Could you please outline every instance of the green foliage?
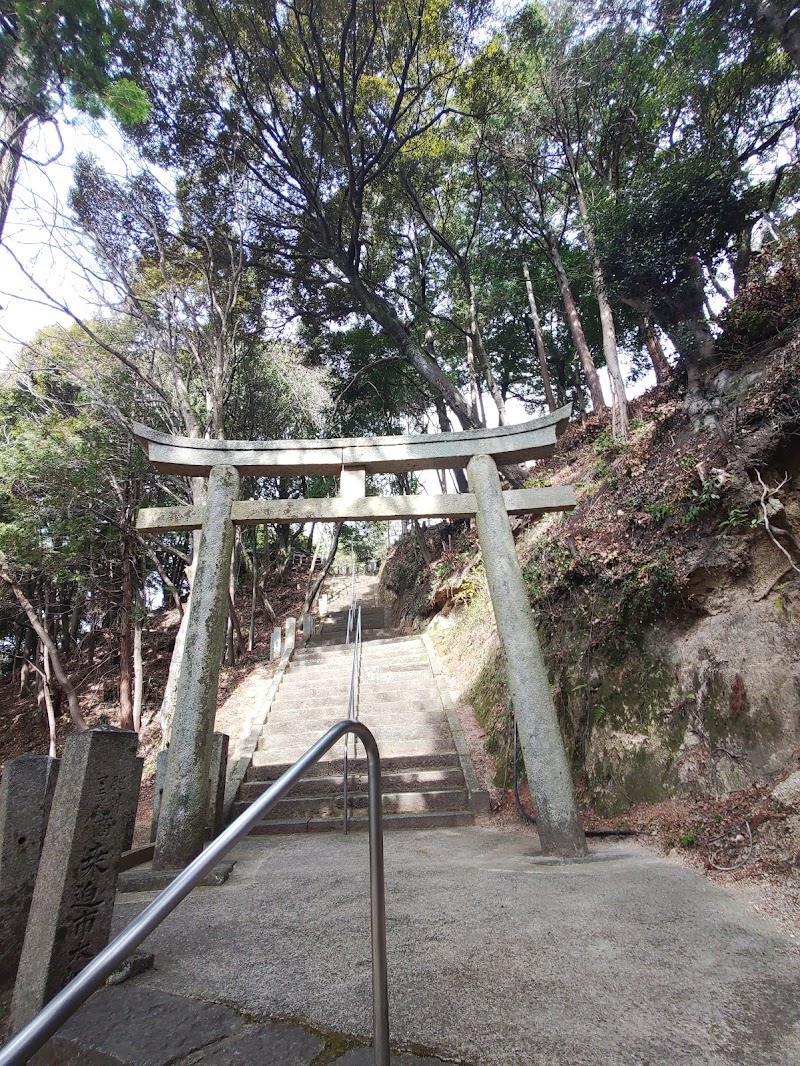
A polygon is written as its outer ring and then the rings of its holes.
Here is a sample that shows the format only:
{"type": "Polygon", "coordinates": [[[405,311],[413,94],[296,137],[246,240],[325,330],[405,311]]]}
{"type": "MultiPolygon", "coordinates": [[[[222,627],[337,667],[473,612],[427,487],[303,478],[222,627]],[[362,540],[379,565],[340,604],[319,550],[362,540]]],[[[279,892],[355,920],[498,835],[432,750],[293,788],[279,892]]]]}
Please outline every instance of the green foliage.
{"type": "Polygon", "coordinates": [[[546,488],[551,486],[553,482],[553,476],[552,472],[547,472],[540,474],[535,474],[524,481],[524,488],[546,488]]]}
{"type": "Polygon", "coordinates": [[[609,429],[603,429],[596,438],[592,446],[594,452],[598,455],[617,455],[622,446],[613,436],[609,429]]]}
{"type": "Polygon", "coordinates": [[[149,117],[152,109],[152,103],[145,93],[128,78],[120,78],[110,84],[103,94],[102,99],[104,105],[112,113],[122,126],[129,127],[145,123],[149,117]]]}
{"type": "Polygon", "coordinates": [[[690,830],[681,833],[679,838],[681,846],[685,848],[694,848],[697,844],[697,839],[696,834],[690,830]]]}
{"type": "Polygon", "coordinates": [[[620,599],[619,608],[625,625],[635,625],[663,616],[666,606],[676,592],[675,572],[672,566],[666,558],[657,558],[641,566],[634,575],[625,580],[620,591],[620,599]]]}
{"type": "Polygon", "coordinates": [[[727,517],[719,523],[719,529],[721,533],[733,532],[746,526],[749,527],[751,524],[749,518],[749,509],[740,507],[733,507],[729,512],[727,517]]]}
{"type": "Polygon", "coordinates": [[[653,520],[654,524],[658,525],[663,524],[666,520],[673,513],[670,505],[662,501],[644,505],[643,510],[650,515],[653,520]]]}
{"type": "Polygon", "coordinates": [[[346,556],[353,557],[361,563],[383,557],[386,551],[386,530],[382,523],[346,523],[341,531],[337,556],[346,556]]]}
{"type": "Polygon", "coordinates": [[[745,286],[721,315],[722,335],[719,341],[720,352],[729,355],[741,355],[755,345],[762,344],[796,324],[800,315],[800,240],[796,236],[781,244],[768,246],[751,266],[745,286]]]}
{"type": "Polygon", "coordinates": [[[691,524],[704,515],[714,510],[717,506],[720,496],[719,488],[715,482],[707,479],[699,489],[694,488],[690,490],[690,505],[680,520],[685,525],[691,524]]]}
{"type": "Polygon", "coordinates": [[[523,575],[530,596],[537,598],[546,595],[548,591],[572,570],[574,561],[568,549],[556,540],[548,539],[542,546],[542,550],[529,560],[523,569],[523,575]]]}

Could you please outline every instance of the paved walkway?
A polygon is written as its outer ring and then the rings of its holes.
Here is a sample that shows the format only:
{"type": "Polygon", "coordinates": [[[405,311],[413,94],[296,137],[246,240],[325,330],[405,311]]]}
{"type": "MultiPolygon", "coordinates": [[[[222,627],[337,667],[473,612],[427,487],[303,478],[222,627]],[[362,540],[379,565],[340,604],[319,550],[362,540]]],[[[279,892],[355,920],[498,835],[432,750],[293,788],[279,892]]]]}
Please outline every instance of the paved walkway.
{"type": "MultiPolygon", "coordinates": [[[[566,865],[536,858],[534,835],[467,828],[387,834],[386,841],[389,968],[392,1044],[480,1066],[795,1066],[800,1060],[800,951],[769,922],[746,912],[735,898],[694,872],[664,862],[633,843],[594,845],[590,861],[566,865]]],[[[156,953],[156,969],[117,990],[150,989],[225,1005],[256,1019],[284,1019],[367,1039],[371,1030],[366,837],[337,835],[249,839],[235,850],[237,865],[226,886],[197,890],[147,943],[156,953]]],[[[128,921],[149,896],[123,896],[118,902],[117,921],[128,921]]]]}

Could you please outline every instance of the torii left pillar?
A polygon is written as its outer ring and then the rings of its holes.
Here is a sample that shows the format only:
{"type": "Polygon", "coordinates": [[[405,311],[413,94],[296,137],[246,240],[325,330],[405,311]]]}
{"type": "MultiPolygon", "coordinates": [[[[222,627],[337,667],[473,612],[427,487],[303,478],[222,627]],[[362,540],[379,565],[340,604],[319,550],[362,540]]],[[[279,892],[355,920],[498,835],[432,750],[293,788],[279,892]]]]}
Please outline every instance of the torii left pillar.
{"type": "Polygon", "coordinates": [[[153,869],[165,870],[182,869],[202,851],[207,817],[207,793],[220,665],[223,653],[228,602],[229,571],[234,542],[234,529],[231,517],[232,504],[238,498],[240,477],[235,466],[220,465],[212,467],[208,483],[208,495],[198,553],[198,563],[191,591],[185,649],[177,686],[176,703],[153,862],[153,869]]]}

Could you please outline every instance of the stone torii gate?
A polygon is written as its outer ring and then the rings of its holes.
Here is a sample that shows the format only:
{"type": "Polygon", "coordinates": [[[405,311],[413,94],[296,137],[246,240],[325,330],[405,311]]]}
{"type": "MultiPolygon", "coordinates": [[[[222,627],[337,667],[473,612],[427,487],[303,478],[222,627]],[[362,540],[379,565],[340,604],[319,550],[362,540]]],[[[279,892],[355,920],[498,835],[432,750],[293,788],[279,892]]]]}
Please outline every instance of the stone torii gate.
{"type": "Polygon", "coordinates": [[[153,864],[162,870],[182,868],[203,849],[206,812],[206,797],[218,681],[228,603],[228,579],[235,525],[384,520],[430,517],[475,519],[499,634],[507,664],[509,686],[536,811],[538,832],[545,855],[585,856],[586,843],[576,803],[573,784],[540,647],[507,516],[569,510],[576,504],[572,487],[502,490],[497,466],[550,456],[572,410],[567,406],[546,417],[515,426],[431,435],[316,440],[248,442],[198,439],[164,435],[137,423],[134,433],[155,468],[164,473],[209,478],[206,505],[141,509],[136,525],[143,533],[201,529],[197,566],[190,601],[186,645],[177,687],[176,705],[153,864]],[[466,467],[469,494],[366,497],[366,474],[466,467]],[[325,499],[238,500],[241,476],[335,475],[339,478],[339,496],[325,499]]]}

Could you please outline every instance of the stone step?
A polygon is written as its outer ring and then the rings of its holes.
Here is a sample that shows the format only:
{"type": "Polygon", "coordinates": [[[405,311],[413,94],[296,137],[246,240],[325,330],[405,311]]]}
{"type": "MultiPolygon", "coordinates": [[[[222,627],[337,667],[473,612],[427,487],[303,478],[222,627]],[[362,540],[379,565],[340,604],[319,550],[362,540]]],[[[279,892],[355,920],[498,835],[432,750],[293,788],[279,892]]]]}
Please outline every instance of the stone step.
{"type": "MultiPolygon", "coordinates": [[[[336,682],[349,683],[353,670],[352,658],[340,664],[323,664],[317,667],[311,667],[303,665],[287,669],[283,681],[284,685],[336,682]]],[[[361,661],[359,675],[363,679],[374,681],[391,674],[393,679],[398,681],[433,676],[429,663],[424,661],[413,661],[396,663],[391,661],[361,661]]]]}
{"type": "MultiPolygon", "coordinates": [[[[416,739],[379,746],[383,758],[409,757],[417,761],[422,757],[454,754],[454,747],[451,738],[445,738],[435,743],[430,739],[416,739]]],[[[253,763],[260,755],[259,763],[294,763],[311,748],[311,743],[304,743],[293,737],[284,739],[284,743],[277,743],[270,747],[259,748],[254,752],[253,763]]],[[[320,760],[320,764],[329,763],[341,758],[342,745],[338,743],[320,760]]],[[[319,739],[318,734],[314,734],[314,741],[319,739]]]]}
{"type": "MultiPolygon", "coordinates": [[[[409,711],[441,710],[441,703],[438,693],[426,687],[421,687],[400,695],[399,691],[390,689],[367,691],[361,690],[359,694],[358,707],[363,710],[366,706],[385,708],[389,713],[393,708],[399,711],[406,707],[409,711]]],[[[348,701],[348,690],[311,696],[301,696],[292,692],[278,693],[271,715],[277,712],[301,716],[308,711],[330,711],[331,714],[346,713],[348,701]]]]}
{"type": "MultiPolygon", "coordinates": [[[[412,773],[435,770],[460,768],[460,761],[456,752],[452,750],[439,752],[395,753],[381,758],[382,775],[393,773],[412,773]]],[[[288,760],[271,758],[263,752],[255,751],[245,777],[245,782],[271,782],[277,779],[294,764],[288,760]]],[[[337,744],[330,758],[309,768],[303,780],[318,776],[323,777],[343,773],[344,764],[341,754],[341,746],[337,744]]],[[[367,761],[364,756],[348,759],[348,768],[352,773],[367,776],[367,761]]]]}
{"type": "MultiPolygon", "coordinates": [[[[427,735],[449,735],[450,731],[449,723],[443,711],[437,715],[425,712],[378,716],[373,709],[374,718],[368,718],[365,709],[361,708],[360,719],[377,737],[395,732],[408,738],[427,735]]],[[[315,733],[319,735],[340,720],[332,714],[310,716],[304,715],[294,718],[290,716],[270,717],[261,734],[262,738],[288,735],[295,736],[300,729],[304,733],[315,733]]]]}
{"type": "MultiPolygon", "coordinates": [[[[460,767],[382,773],[382,787],[386,793],[395,793],[465,788],[463,774],[460,767]]],[[[290,796],[322,797],[334,794],[342,789],[343,779],[341,774],[302,778],[293,788],[290,796]]],[[[275,778],[266,780],[245,781],[240,787],[237,799],[246,803],[251,803],[266,791],[275,778]]],[[[350,791],[354,793],[366,793],[368,786],[367,773],[348,774],[350,791]]]]}
{"type": "MultiPolygon", "coordinates": [[[[372,654],[376,649],[395,646],[398,650],[413,646],[424,649],[424,645],[420,637],[416,636],[401,637],[396,634],[369,642],[369,650],[372,654]]],[[[349,651],[352,655],[352,645],[325,645],[319,646],[312,642],[297,653],[304,657],[318,655],[325,656],[338,653],[344,654],[349,651]]]]}
{"type": "MultiPolygon", "coordinates": [[[[365,644],[381,641],[390,640],[395,636],[395,631],[387,628],[365,629],[362,628],[362,642],[365,644]]],[[[329,637],[324,634],[314,634],[313,641],[313,647],[323,647],[330,645],[337,646],[344,643],[344,634],[334,634],[329,637]]]]}
{"type": "MultiPolygon", "coordinates": [[[[386,814],[383,819],[383,831],[418,829],[453,828],[474,824],[473,814],[468,811],[455,811],[451,812],[428,812],[412,814],[386,814]]],[[[328,819],[265,820],[257,823],[250,831],[250,835],[260,835],[314,832],[342,831],[344,821],[340,817],[328,819]]],[[[368,818],[361,814],[348,817],[348,831],[363,830],[368,829],[368,818]]]]}
{"type": "MultiPolygon", "coordinates": [[[[467,789],[423,792],[382,793],[382,807],[384,814],[419,813],[433,811],[450,811],[467,810],[469,807],[467,789]]],[[[343,792],[340,786],[339,791],[323,797],[288,797],[278,802],[264,820],[341,818],[343,806],[343,792]]],[[[368,804],[367,793],[348,793],[348,809],[356,813],[366,812],[368,804]]],[[[248,808],[249,802],[238,801],[234,803],[232,815],[235,819],[248,808]]]]}
{"type": "MultiPolygon", "coordinates": [[[[363,631],[373,629],[391,629],[382,610],[371,610],[367,612],[362,610],[361,622],[363,631]]],[[[325,621],[317,623],[317,634],[330,630],[346,630],[348,621],[348,614],[334,618],[327,616],[325,621]]]]}
{"type": "Polygon", "coordinates": [[[381,643],[372,642],[370,645],[370,654],[379,654],[382,649],[390,648],[399,654],[411,650],[424,651],[425,647],[424,643],[421,637],[417,635],[401,636],[395,633],[394,637],[386,640],[381,643]]]}
{"type": "MultiPolygon", "coordinates": [[[[368,706],[382,708],[386,708],[386,712],[407,710],[411,712],[438,711],[442,709],[438,693],[424,689],[418,693],[411,692],[400,697],[397,690],[363,692],[359,694],[359,708],[368,706]]],[[[271,714],[278,713],[292,715],[299,717],[306,713],[315,711],[322,713],[327,711],[335,715],[345,712],[348,704],[348,691],[301,696],[289,692],[277,696],[271,714]]]]}
{"type": "MultiPolygon", "coordinates": [[[[368,724],[380,749],[386,748],[388,752],[394,753],[396,746],[405,747],[409,745],[423,746],[427,743],[432,751],[445,750],[452,750],[452,737],[446,720],[442,723],[423,723],[406,727],[398,727],[368,724]]],[[[334,720],[318,729],[308,730],[292,730],[282,733],[273,730],[261,735],[257,743],[257,750],[280,753],[283,748],[287,748],[286,758],[299,758],[319,739],[326,729],[335,724],[334,720]],[[292,754],[287,753],[290,747],[292,754]]]]}
{"type": "MultiPolygon", "coordinates": [[[[360,677],[389,673],[399,675],[411,674],[423,672],[430,677],[431,673],[429,659],[420,657],[388,657],[377,659],[368,659],[362,656],[360,667],[360,677]]],[[[352,670],[352,658],[341,662],[310,664],[306,662],[296,663],[292,662],[286,670],[284,681],[300,682],[305,680],[309,681],[318,677],[333,678],[349,677],[352,670]]]]}
{"type": "MultiPolygon", "coordinates": [[[[389,655],[400,657],[411,654],[418,655],[427,655],[424,645],[418,638],[396,638],[369,642],[369,647],[363,649],[363,654],[370,656],[385,656],[389,655]]],[[[338,656],[345,656],[352,653],[354,646],[352,642],[346,644],[344,639],[338,644],[325,644],[320,646],[312,643],[297,650],[296,655],[296,661],[324,659],[338,656]]]]}
{"type": "MultiPolygon", "coordinates": [[[[296,694],[301,697],[315,694],[316,692],[347,695],[352,681],[349,669],[346,674],[318,674],[314,670],[302,675],[285,675],[278,690],[281,694],[285,693],[296,694]]],[[[359,681],[359,688],[372,690],[392,686],[404,690],[408,687],[436,690],[435,678],[430,669],[426,671],[416,669],[402,672],[362,671],[359,681]]]]}

